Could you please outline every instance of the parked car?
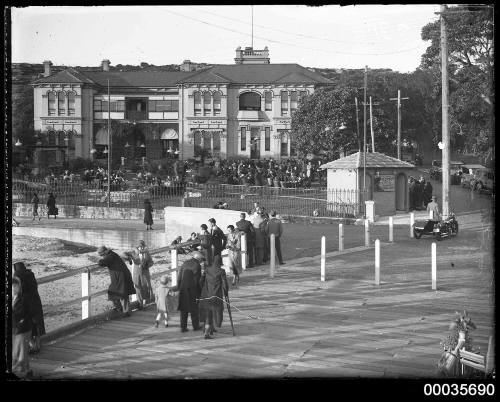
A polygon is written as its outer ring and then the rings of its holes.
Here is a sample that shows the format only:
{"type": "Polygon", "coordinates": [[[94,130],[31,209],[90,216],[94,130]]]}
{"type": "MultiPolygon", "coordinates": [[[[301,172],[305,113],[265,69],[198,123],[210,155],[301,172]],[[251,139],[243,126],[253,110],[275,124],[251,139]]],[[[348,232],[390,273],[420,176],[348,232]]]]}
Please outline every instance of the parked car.
{"type": "Polygon", "coordinates": [[[493,170],[489,169],[479,169],[475,175],[473,180],[471,181],[471,185],[473,189],[479,192],[482,191],[490,191],[494,192],[494,174],[493,170]]]}
{"type": "Polygon", "coordinates": [[[486,169],[483,165],[475,164],[466,164],[461,167],[459,173],[462,187],[467,188],[473,187],[471,186],[471,182],[474,178],[474,177],[478,172],[478,171],[482,169],[486,169]]]}
{"type": "MultiPolygon", "coordinates": [[[[459,173],[460,169],[465,163],[462,161],[450,161],[449,164],[450,184],[454,185],[455,183],[456,185],[460,184],[460,177],[459,173]]],[[[429,172],[431,179],[442,181],[442,160],[432,160],[432,166],[429,172]]]]}

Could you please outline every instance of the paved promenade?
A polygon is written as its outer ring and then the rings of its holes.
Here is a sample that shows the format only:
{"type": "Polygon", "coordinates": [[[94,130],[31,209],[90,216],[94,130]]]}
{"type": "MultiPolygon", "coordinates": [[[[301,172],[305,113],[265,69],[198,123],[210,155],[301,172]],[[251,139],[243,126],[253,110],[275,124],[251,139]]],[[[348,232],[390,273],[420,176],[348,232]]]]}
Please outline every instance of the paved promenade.
{"type": "Polygon", "coordinates": [[[467,309],[478,328],[472,334],[475,345],[486,355],[488,337],[494,333],[494,287],[491,241],[483,224],[474,225],[477,215],[457,238],[438,242],[437,291],[431,290],[431,239],[402,239],[394,244],[383,244],[381,251],[381,285],[374,285],[374,249],[360,246],[343,253],[329,253],[327,260],[327,282],[320,282],[320,266],[318,257],[291,260],[277,269],[276,276],[270,280],[267,268],[245,270],[238,288],[232,288],[230,294],[236,337],[232,336],[226,310],[222,327],[212,340],[204,340],[200,331],[180,332],[178,313],[173,316],[169,328],[154,329],[155,307],[133,312],[132,317],[109,321],[45,345],[40,354],[32,357],[31,364],[36,376],[48,379],[67,378],[145,379],[162,378],[263,378],[312,377],[413,378],[434,377],[437,362],[441,353],[440,341],[447,335],[449,324],[457,310],[467,309]]]}

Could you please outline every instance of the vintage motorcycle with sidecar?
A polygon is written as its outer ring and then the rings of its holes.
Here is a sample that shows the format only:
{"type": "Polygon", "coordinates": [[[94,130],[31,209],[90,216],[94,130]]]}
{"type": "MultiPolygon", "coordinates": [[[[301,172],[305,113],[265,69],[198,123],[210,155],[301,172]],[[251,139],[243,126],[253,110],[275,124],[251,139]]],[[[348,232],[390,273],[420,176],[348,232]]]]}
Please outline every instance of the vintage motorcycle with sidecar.
{"type": "Polygon", "coordinates": [[[437,241],[439,241],[446,237],[457,236],[459,228],[458,222],[454,213],[450,213],[448,219],[438,220],[434,220],[430,219],[426,220],[420,220],[416,221],[413,225],[413,232],[416,239],[419,239],[423,236],[434,236],[437,241]]]}

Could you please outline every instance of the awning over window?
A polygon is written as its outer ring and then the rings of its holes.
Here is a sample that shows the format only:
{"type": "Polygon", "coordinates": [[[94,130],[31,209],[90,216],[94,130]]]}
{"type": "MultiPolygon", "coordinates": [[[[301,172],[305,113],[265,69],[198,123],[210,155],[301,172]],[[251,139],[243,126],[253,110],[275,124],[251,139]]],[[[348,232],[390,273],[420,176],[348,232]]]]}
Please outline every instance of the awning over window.
{"type": "Polygon", "coordinates": [[[162,140],[166,140],[177,139],[179,138],[178,132],[170,127],[162,132],[160,139],[162,140]]]}
{"type": "Polygon", "coordinates": [[[108,133],[106,128],[101,128],[95,135],[95,144],[98,145],[108,145],[108,133]]]}

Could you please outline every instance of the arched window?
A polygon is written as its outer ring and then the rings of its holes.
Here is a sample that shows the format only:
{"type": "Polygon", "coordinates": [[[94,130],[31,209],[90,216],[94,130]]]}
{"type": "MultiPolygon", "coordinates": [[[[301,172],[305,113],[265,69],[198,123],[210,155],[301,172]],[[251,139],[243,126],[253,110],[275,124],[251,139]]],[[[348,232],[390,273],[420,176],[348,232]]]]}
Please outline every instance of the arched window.
{"type": "Polygon", "coordinates": [[[193,94],[194,100],[194,115],[197,116],[201,115],[201,94],[200,92],[196,92],[193,94]]]}
{"type": "Polygon", "coordinates": [[[271,111],[272,109],[272,100],[273,94],[271,91],[267,91],[265,94],[265,110],[267,111],[271,111]]]}
{"type": "Polygon", "coordinates": [[[291,91],[290,96],[290,108],[292,113],[297,109],[298,99],[298,95],[297,91],[291,91]]]}
{"type": "Polygon", "coordinates": [[[203,97],[204,101],[204,114],[205,116],[210,115],[211,109],[211,96],[210,92],[205,92],[203,97]]]}
{"type": "Polygon", "coordinates": [[[66,137],[66,133],[63,131],[59,131],[57,135],[58,141],[58,146],[66,146],[65,137],[66,137]]]}
{"type": "Polygon", "coordinates": [[[75,148],[75,136],[76,132],[74,131],[68,131],[67,133],[68,143],[68,147],[70,150],[74,150],[75,148]]]}
{"type": "Polygon", "coordinates": [[[48,115],[55,115],[56,113],[56,93],[52,91],[51,91],[49,92],[48,93],[48,115]]]}
{"type": "Polygon", "coordinates": [[[197,146],[201,146],[201,132],[197,130],[197,131],[194,132],[194,143],[195,147],[197,146]]]}
{"type": "Polygon", "coordinates": [[[68,95],[68,115],[74,115],[75,113],[75,101],[76,93],[74,92],[69,92],[68,95]]]}
{"type": "Polygon", "coordinates": [[[50,131],[47,133],[48,139],[48,145],[51,146],[55,146],[56,144],[56,133],[54,131],[50,131]]]}
{"type": "Polygon", "coordinates": [[[281,91],[281,115],[284,116],[288,116],[288,92],[286,91],[281,91]]]}
{"type": "Polygon", "coordinates": [[[248,92],[240,95],[239,100],[239,110],[247,110],[260,111],[261,109],[261,97],[258,93],[252,92],[248,92]]]}
{"type": "Polygon", "coordinates": [[[58,115],[65,115],[66,113],[66,98],[65,93],[61,91],[62,92],[58,92],[58,115]]]}
{"type": "Polygon", "coordinates": [[[214,104],[214,115],[217,116],[221,114],[221,96],[220,92],[214,92],[213,96],[214,104]]]}

